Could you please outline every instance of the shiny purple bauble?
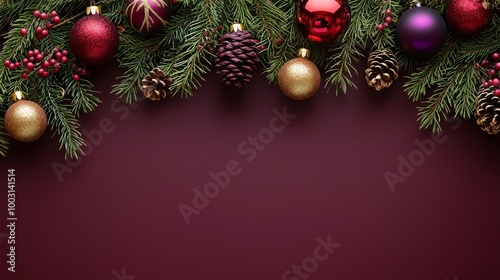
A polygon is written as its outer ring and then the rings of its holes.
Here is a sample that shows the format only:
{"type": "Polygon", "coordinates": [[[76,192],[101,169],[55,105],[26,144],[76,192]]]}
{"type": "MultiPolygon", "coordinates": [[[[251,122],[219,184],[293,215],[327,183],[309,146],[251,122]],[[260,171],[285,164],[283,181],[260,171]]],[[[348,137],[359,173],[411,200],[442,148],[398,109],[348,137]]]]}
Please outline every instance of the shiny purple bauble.
{"type": "Polygon", "coordinates": [[[400,47],[408,54],[413,57],[420,59],[426,59],[436,55],[445,43],[447,35],[447,27],[443,17],[434,10],[426,7],[416,7],[405,12],[399,19],[396,29],[396,37],[400,47]]]}
{"type": "Polygon", "coordinates": [[[131,27],[137,31],[143,33],[153,33],[162,30],[166,25],[172,14],[172,4],[171,0],[129,0],[126,7],[125,14],[127,20],[131,27]]]}

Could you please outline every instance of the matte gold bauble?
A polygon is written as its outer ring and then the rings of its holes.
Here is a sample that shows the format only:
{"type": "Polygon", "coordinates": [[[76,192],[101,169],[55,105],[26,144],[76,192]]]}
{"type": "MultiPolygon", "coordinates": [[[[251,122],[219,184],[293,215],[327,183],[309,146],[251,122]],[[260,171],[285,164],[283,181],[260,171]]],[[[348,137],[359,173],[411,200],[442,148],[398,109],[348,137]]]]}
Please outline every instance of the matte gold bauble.
{"type": "Polygon", "coordinates": [[[280,70],[278,78],[278,83],[281,90],[286,96],[294,100],[305,100],[313,96],[317,91],[321,82],[321,75],[316,65],[307,58],[310,56],[310,51],[306,49],[300,49],[298,55],[299,57],[293,59],[285,63],[280,70]]]}
{"type": "Polygon", "coordinates": [[[17,92],[12,95],[13,100],[18,100],[8,108],[6,112],[4,121],[6,130],[11,137],[21,142],[32,142],[40,138],[43,134],[47,126],[47,117],[45,111],[36,103],[32,101],[24,100],[24,94],[17,92]]]}

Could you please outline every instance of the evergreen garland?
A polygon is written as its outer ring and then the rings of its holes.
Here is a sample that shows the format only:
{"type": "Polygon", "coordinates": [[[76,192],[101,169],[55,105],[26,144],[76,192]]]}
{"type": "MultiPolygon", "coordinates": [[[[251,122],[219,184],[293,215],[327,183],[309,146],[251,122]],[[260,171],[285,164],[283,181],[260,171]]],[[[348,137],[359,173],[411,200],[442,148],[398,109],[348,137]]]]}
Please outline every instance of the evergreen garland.
{"type": "MultiPolygon", "coordinates": [[[[489,28],[478,36],[468,39],[457,37],[449,30],[446,44],[438,55],[427,61],[418,63],[409,57],[396,46],[394,33],[398,17],[416,2],[412,0],[349,0],[351,11],[351,20],[345,35],[332,44],[316,44],[305,39],[298,30],[295,21],[296,2],[291,0],[190,0],[178,1],[174,6],[173,16],[164,30],[148,36],[140,34],[129,26],[124,15],[126,0],[104,0],[95,2],[103,7],[104,15],[118,26],[120,31],[120,47],[116,58],[126,70],[112,91],[117,97],[129,103],[137,101],[137,90],[141,81],[151,69],[157,67],[172,77],[173,83],[171,89],[174,95],[187,98],[204,82],[204,75],[211,71],[216,44],[232,23],[239,22],[258,39],[262,50],[259,55],[269,82],[276,83],[279,71],[285,62],[295,57],[298,48],[305,47],[312,50],[312,61],[326,71],[326,87],[336,93],[347,92],[348,87],[354,87],[353,78],[358,75],[354,64],[371,50],[392,48],[397,55],[400,66],[410,73],[403,88],[413,102],[419,103],[418,118],[422,128],[431,128],[436,133],[441,130],[440,124],[441,118],[451,112],[463,118],[469,118],[473,115],[478,86],[484,73],[474,69],[474,65],[500,49],[500,18],[495,14],[489,28]],[[377,24],[382,21],[387,8],[393,11],[393,22],[390,27],[382,31],[376,29],[377,24]]],[[[4,116],[5,111],[12,103],[10,95],[17,88],[27,93],[29,99],[39,103],[46,111],[50,128],[59,139],[60,146],[68,157],[75,158],[82,154],[83,139],[79,129],[78,117],[83,113],[91,113],[100,103],[92,84],[84,75],[77,81],[73,80],[70,68],[64,68],[59,74],[44,78],[33,75],[27,80],[21,80],[21,71],[12,71],[5,67],[0,67],[0,116],[4,116]]],[[[0,61],[11,60],[20,61],[30,49],[50,50],[56,46],[69,51],[68,39],[71,27],[83,14],[84,8],[90,4],[75,0],[0,0],[0,41],[4,42],[0,55],[0,61]],[[32,14],[34,10],[57,11],[61,14],[62,22],[54,27],[46,39],[39,41],[31,34],[25,37],[19,35],[22,28],[35,29],[35,21],[32,14]]],[[[422,0],[422,5],[435,9],[439,14],[444,12],[447,0],[422,0]]],[[[9,138],[0,119],[0,154],[6,156],[9,138]]],[[[500,0],[493,0],[494,9],[500,8],[500,0]]]]}

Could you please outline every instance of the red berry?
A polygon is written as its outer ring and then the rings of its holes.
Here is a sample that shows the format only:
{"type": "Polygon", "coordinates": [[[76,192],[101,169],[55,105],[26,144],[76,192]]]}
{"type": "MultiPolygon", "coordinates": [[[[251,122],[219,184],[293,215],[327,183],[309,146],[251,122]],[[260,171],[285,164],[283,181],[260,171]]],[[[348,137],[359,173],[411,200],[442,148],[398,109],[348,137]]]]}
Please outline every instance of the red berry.
{"type": "Polygon", "coordinates": [[[36,54],[36,61],[40,61],[43,60],[43,55],[42,54],[38,54],[37,56],[36,54]]]}
{"type": "Polygon", "coordinates": [[[54,10],[53,11],[52,10],[50,14],[53,18],[54,17],[58,15],[56,11],[54,10]]]}
{"type": "Polygon", "coordinates": [[[28,30],[26,28],[22,28],[20,31],[21,36],[26,36],[28,34],[28,30]]]}
{"type": "Polygon", "coordinates": [[[49,63],[52,67],[53,66],[58,62],[54,59],[50,59],[49,63]]]}
{"type": "Polygon", "coordinates": [[[279,46],[283,44],[283,38],[282,40],[281,38],[277,40],[277,43],[279,46]]]}
{"type": "Polygon", "coordinates": [[[389,26],[387,22],[384,22],[383,25],[384,28],[387,28],[389,26]]]}
{"type": "Polygon", "coordinates": [[[41,68],[37,70],[39,71],[37,72],[40,76],[44,76],[43,75],[45,71],[45,70],[41,68]]]}
{"type": "Polygon", "coordinates": [[[488,65],[488,60],[483,60],[481,63],[482,66],[485,67],[488,65]]]}
{"type": "Polygon", "coordinates": [[[36,55],[40,54],[40,51],[37,49],[36,48],[33,52],[34,55],[36,55]]]}
{"type": "Polygon", "coordinates": [[[34,69],[35,65],[31,62],[28,62],[26,66],[27,69],[30,70],[34,69]]]}
{"type": "Polygon", "coordinates": [[[488,75],[491,77],[495,76],[496,75],[496,71],[493,69],[492,69],[488,71],[488,75]]]}
{"type": "Polygon", "coordinates": [[[59,67],[54,67],[54,71],[53,69],[54,73],[58,73],[60,69],[59,67]]]}
{"type": "Polygon", "coordinates": [[[392,18],[389,16],[385,18],[385,22],[388,23],[392,22],[392,18]]]}
{"type": "Polygon", "coordinates": [[[48,77],[49,76],[49,72],[48,71],[44,71],[43,76],[44,77],[48,77]]]}
{"type": "Polygon", "coordinates": [[[48,30],[44,30],[41,32],[41,36],[43,37],[47,37],[49,33],[49,31],[48,30]]]}
{"type": "Polygon", "coordinates": [[[500,58],[500,54],[498,53],[493,53],[492,55],[492,59],[496,61],[497,60],[500,58]]]}
{"type": "Polygon", "coordinates": [[[35,62],[35,57],[33,56],[29,58],[30,63],[31,62],[35,62]]]}
{"type": "Polygon", "coordinates": [[[483,85],[484,88],[488,88],[489,87],[489,83],[488,82],[484,82],[483,85]]]}
{"type": "Polygon", "coordinates": [[[20,67],[20,63],[19,62],[15,62],[15,67],[18,68],[20,67]]]}
{"type": "Polygon", "coordinates": [[[479,63],[476,63],[474,67],[476,70],[479,70],[481,66],[480,67],[479,63]]]}
{"type": "Polygon", "coordinates": [[[43,66],[43,68],[48,68],[50,65],[49,61],[44,61],[43,66]]]}
{"type": "Polygon", "coordinates": [[[5,60],[4,62],[4,66],[6,67],[10,67],[9,66],[11,62],[9,60],[5,60]]]}
{"type": "Polygon", "coordinates": [[[15,64],[14,63],[10,63],[9,65],[9,69],[11,70],[15,70],[16,68],[15,64]]]}
{"type": "Polygon", "coordinates": [[[500,97],[500,89],[496,89],[494,92],[494,95],[498,97],[500,97]]]}
{"type": "Polygon", "coordinates": [[[382,24],[378,24],[380,25],[377,25],[377,29],[378,31],[382,31],[384,28],[382,24]]]}
{"type": "Polygon", "coordinates": [[[386,15],[391,15],[392,13],[393,12],[389,9],[386,10],[386,15]]]}
{"type": "Polygon", "coordinates": [[[74,76],[73,74],[73,79],[74,81],[78,81],[79,79],[79,77],[76,73],[74,76]]]}
{"type": "Polygon", "coordinates": [[[22,62],[23,65],[27,65],[29,61],[27,58],[24,58],[22,62]]]}
{"type": "Polygon", "coordinates": [[[46,13],[41,13],[40,16],[41,21],[42,20],[46,20],[48,16],[46,13]]]}
{"type": "Polygon", "coordinates": [[[63,50],[62,53],[63,56],[67,56],[68,55],[68,51],[67,50],[63,50]]]}
{"type": "Polygon", "coordinates": [[[40,17],[41,13],[39,10],[35,10],[33,13],[33,16],[36,18],[40,17]]]}
{"type": "Polygon", "coordinates": [[[61,59],[62,64],[63,63],[67,63],[68,62],[68,58],[65,56],[64,55],[61,59]]]}
{"type": "Polygon", "coordinates": [[[34,52],[31,50],[29,51],[28,52],[28,57],[33,57],[34,56],[34,52]]]}
{"type": "Polygon", "coordinates": [[[82,69],[81,73],[82,75],[86,75],[87,73],[86,69],[82,69]]]}
{"type": "Polygon", "coordinates": [[[262,51],[266,48],[262,45],[260,47],[259,45],[259,50],[262,51]]]}
{"type": "Polygon", "coordinates": [[[59,16],[54,16],[52,19],[52,20],[54,23],[55,24],[61,23],[60,22],[61,20],[59,16]]]}
{"type": "Polygon", "coordinates": [[[40,26],[35,29],[36,34],[40,34],[43,30],[44,29],[40,26]]]}
{"type": "Polygon", "coordinates": [[[23,73],[21,77],[23,78],[21,79],[27,79],[28,78],[28,74],[27,73],[23,73]]]}
{"type": "Polygon", "coordinates": [[[500,85],[500,80],[497,78],[495,78],[493,79],[491,84],[495,87],[499,87],[500,85]]]}
{"type": "Polygon", "coordinates": [[[59,59],[63,57],[63,54],[60,52],[56,52],[55,56],[58,60],[59,59]]]}
{"type": "Polygon", "coordinates": [[[500,71],[500,62],[496,62],[498,63],[494,63],[496,64],[494,66],[495,70],[500,71]]]}
{"type": "Polygon", "coordinates": [[[53,28],[53,24],[49,22],[46,22],[46,29],[49,30],[53,28]]]}

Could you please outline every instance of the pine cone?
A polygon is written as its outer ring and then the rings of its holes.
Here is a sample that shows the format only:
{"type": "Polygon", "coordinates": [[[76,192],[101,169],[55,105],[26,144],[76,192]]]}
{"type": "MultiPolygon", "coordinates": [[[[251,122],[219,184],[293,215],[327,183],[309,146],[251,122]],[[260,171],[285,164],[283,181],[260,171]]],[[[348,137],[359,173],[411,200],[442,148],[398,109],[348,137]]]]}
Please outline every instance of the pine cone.
{"type": "Polygon", "coordinates": [[[367,83],[378,91],[382,89],[390,86],[398,77],[398,63],[396,57],[390,49],[382,49],[371,52],[368,59],[368,69],[365,71],[367,83]]]}
{"type": "Polygon", "coordinates": [[[481,86],[478,93],[476,110],[475,115],[478,125],[481,126],[481,129],[489,134],[497,134],[500,130],[500,97],[494,95],[494,87],[485,88],[481,86]]]}
{"type": "Polygon", "coordinates": [[[154,69],[150,71],[148,75],[142,80],[142,85],[141,89],[143,92],[145,97],[150,99],[154,101],[160,100],[166,97],[167,93],[170,94],[172,93],[169,88],[172,84],[172,80],[170,77],[166,76],[164,72],[158,68],[154,68],[154,69]]]}
{"type": "Polygon", "coordinates": [[[228,86],[234,86],[238,88],[246,87],[252,78],[259,62],[258,55],[259,50],[257,46],[258,40],[254,39],[252,34],[245,30],[239,30],[239,31],[228,33],[221,37],[218,44],[218,49],[216,53],[215,65],[216,73],[221,81],[228,86]]]}

